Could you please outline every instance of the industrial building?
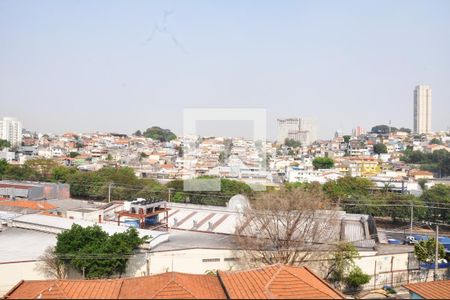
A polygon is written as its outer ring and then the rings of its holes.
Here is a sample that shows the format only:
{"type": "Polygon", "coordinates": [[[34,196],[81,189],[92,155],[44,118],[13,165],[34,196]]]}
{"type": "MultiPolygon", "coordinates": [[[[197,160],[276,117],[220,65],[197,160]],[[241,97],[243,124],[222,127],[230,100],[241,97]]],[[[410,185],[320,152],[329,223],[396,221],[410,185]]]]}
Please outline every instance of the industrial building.
{"type": "Polygon", "coordinates": [[[0,198],[16,199],[39,200],[61,199],[65,199],[70,198],[70,185],[62,183],[50,183],[34,182],[12,181],[2,180],[4,181],[0,181],[0,198]]]}

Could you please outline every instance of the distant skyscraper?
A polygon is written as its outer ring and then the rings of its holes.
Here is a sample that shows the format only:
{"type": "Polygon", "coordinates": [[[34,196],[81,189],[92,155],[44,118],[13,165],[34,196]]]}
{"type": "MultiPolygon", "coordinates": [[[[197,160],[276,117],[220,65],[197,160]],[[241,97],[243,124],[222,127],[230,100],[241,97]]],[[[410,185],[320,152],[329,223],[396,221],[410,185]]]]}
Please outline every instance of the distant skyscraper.
{"type": "Polygon", "coordinates": [[[362,135],[366,134],[366,130],[362,127],[361,126],[357,126],[352,132],[353,136],[358,137],[362,135]]]}
{"type": "Polygon", "coordinates": [[[4,117],[4,118],[0,120],[0,139],[2,139],[6,140],[10,142],[11,146],[20,146],[22,142],[22,123],[16,119],[12,118],[4,117]]]}
{"type": "Polygon", "coordinates": [[[427,133],[431,132],[432,103],[432,92],[429,86],[422,85],[418,85],[414,91],[414,133],[422,134],[423,133],[427,133]]]}
{"type": "Polygon", "coordinates": [[[277,143],[283,143],[287,139],[292,139],[300,142],[304,145],[309,145],[314,142],[317,138],[317,127],[314,121],[309,119],[299,118],[290,118],[286,119],[277,119],[278,126],[277,143]]]}

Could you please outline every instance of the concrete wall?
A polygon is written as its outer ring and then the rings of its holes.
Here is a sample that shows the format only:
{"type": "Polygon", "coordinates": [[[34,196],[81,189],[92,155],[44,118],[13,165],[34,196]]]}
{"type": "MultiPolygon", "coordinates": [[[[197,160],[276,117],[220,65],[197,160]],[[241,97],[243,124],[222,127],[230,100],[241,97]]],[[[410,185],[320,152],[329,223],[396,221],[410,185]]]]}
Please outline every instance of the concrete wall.
{"type": "Polygon", "coordinates": [[[97,210],[88,212],[73,210],[68,210],[66,213],[66,217],[69,218],[73,219],[84,220],[92,222],[99,222],[99,217],[100,215],[102,222],[103,220],[103,211],[101,210],[97,210]]]}
{"type": "Polygon", "coordinates": [[[206,271],[213,270],[236,270],[240,268],[236,261],[230,260],[236,257],[234,251],[225,249],[191,249],[187,250],[169,251],[138,254],[130,259],[125,276],[141,276],[149,274],[157,274],[171,271],[198,274],[205,274],[206,271]]]}
{"type": "Polygon", "coordinates": [[[0,298],[20,281],[24,279],[29,280],[34,280],[45,279],[45,277],[36,269],[38,261],[26,261],[24,262],[4,263],[0,263],[0,298]]]}

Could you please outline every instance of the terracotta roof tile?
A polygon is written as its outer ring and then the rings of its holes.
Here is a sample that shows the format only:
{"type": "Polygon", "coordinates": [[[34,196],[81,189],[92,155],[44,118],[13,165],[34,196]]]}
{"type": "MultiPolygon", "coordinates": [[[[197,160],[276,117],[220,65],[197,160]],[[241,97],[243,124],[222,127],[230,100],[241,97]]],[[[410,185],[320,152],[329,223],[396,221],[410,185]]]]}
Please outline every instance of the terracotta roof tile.
{"type": "Polygon", "coordinates": [[[441,281],[437,281],[408,284],[404,285],[405,288],[419,295],[425,299],[450,299],[450,280],[443,280],[441,281]]]}
{"type": "Polygon", "coordinates": [[[275,265],[258,269],[238,272],[219,272],[219,276],[230,298],[239,299],[259,298],[260,299],[271,299],[280,298],[285,299],[292,298],[315,299],[346,299],[343,295],[332,288],[325,282],[312,273],[309,269],[303,268],[279,265],[275,265]]]}
{"type": "Polygon", "coordinates": [[[57,208],[57,207],[46,202],[40,201],[19,200],[15,201],[2,201],[0,202],[0,206],[7,206],[14,207],[27,208],[35,210],[52,210],[57,208]]]}
{"type": "Polygon", "coordinates": [[[21,281],[6,294],[6,299],[31,299],[35,298],[44,290],[50,287],[54,284],[55,280],[38,280],[34,281],[21,281]]]}
{"type": "Polygon", "coordinates": [[[336,291],[306,268],[302,268],[278,265],[246,271],[234,272],[218,272],[219,276],[187,274],[173,272],[141,277],[107,280],[56,280],[22,281],[6,295],[6,299],[30,299],[34,298],[51,299],[177,299],[226,299],[227,295],[233,299],[303,298],[344,299],[343,295],[336,291]]]}
{"type": "Polygon", "coordinates": [[[199,275],[172,272],[138,278],[129,278],[125,279],[120,294],[120,298],[167,298],[198,299],[225,299],[225,294],[217,277],[208,275],[199,275]]]}

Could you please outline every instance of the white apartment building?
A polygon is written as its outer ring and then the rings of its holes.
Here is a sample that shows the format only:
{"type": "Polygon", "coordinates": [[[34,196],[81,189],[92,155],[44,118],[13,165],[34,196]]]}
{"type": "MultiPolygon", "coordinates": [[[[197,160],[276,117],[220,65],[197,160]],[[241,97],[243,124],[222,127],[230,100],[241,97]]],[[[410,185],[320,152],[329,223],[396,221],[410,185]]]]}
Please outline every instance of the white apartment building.
{"type": "Polygon", "coordinates": [[[420,134],[427,133],[431,132],[431,127],[432,105],[432,92],[430,86],[422,85],[418,85],[414,91],[414,133],[420,134]]]}
{"type": "Polygon", "coordinates": [[[277,121],[278,127],[277,142],[282,144],[287,139],[292,139],[300,142],[304,145],[309,145],[317,140],[317,127],[315,121],[310,119],[298,118],[290,118],[286,119],[278,119],[277,121]]]}
{"type": "Polygon", "coordinates": [[[4,118],[0,120],[0,139],[6,140],[10,142],[11,146],[20,146],[22,142],[22,123],[16,119],[8,117],[4,117],[4,118]]]}

